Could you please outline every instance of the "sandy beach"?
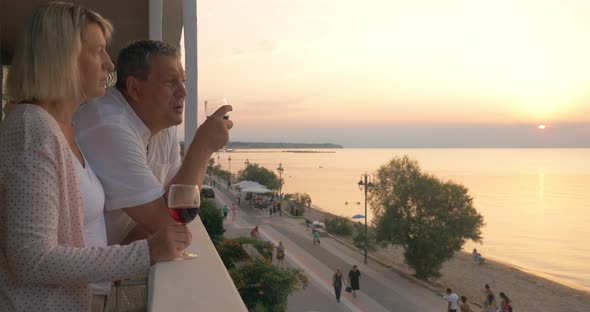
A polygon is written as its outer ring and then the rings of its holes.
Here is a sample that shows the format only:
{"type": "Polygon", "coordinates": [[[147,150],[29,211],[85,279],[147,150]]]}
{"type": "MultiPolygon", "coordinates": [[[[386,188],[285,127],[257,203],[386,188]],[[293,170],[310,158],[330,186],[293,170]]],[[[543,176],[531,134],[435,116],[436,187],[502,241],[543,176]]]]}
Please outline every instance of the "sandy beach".
{"type": "MultiPolygon", "coordinates": [[[[441,271],[442,275],[439,279],[427,282],[441,293],[448,287],[452,288],[457,294],[466,296],[472,305],[481,307],[484,297],[482,289],[487,282],[496,295],[496,298],[500,291],[505,293],[512,299],[514,311],[539,312],[556,312],[560,311],[577,312],[590,311],[590,292],[581,291],[532,274],[515,267],[488,259],[484,264],[480,265],[475,263],[469,253],[463,252],[457,252],[453,258],[445,263],[441,271]]],[[[407,274],[415,273],[404,263],[402,248],[392,246],[385,248],[379,248],[374,252],[370,252],[373,256],[407,274]]],[[[321,220],[334,215],[318,209],[306,209],[305,216],[313,220],[321,220]]],[[[350,242],[352,238],[338,237],[350,242]]],[[[485,258],[485,248],[481,248],[482,254],[485,258]]],[[[481,311],[477,307],[474,311],[481,311]]]]}

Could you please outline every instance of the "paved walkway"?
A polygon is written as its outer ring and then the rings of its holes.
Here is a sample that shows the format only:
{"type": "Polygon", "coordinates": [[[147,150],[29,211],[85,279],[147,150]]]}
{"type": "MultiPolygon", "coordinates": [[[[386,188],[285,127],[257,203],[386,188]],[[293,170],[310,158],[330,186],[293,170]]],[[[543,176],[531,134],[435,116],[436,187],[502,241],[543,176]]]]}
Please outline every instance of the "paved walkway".
{"type": "MultiPolygon", "coordinates": [[[[259,225],[261,237],[277,245],[281,240],[287,249],[285,261],[288,265],[302,269],[309,278],[309,285],[305,290],[296,292],[289,297],[288,311],[384,311],[433,312],[446,310],[446,303],[440,296],[385,267],[370,260],[368,264],[364,266],[362,254],[328,237],[321,237],[321,245],[313,245],[311,233],[301,219],[291,218],[286,215],[269,217],[268,210],[261,210],[249,207],[243,201],[236,222],[232,222],[229,215],[225,223],[226,237],[248,236],[250,231],[255,225],[259,225]],[[355,298],[343,290],[340,304],[335,299],[331,278],[336,268],[340,268],[345,277],[353,264],[357,264],[362,275],[360,283],[361,289],[355,298]]],[[[226,190],[225,185],[216,189],[216,200],[229,206],[236,201],[236,192],[226,190]]]]}

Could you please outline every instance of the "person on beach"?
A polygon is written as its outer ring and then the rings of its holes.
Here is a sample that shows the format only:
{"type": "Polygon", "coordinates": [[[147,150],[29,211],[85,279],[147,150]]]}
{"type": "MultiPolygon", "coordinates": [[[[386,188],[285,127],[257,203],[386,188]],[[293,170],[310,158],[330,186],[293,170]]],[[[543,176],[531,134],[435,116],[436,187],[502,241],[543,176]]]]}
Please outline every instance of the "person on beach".
{"type": "Polygon", "coordinates": [[[340,302],[341,292],[343,281],[343,276],[340,270],[340,269],[337,268],[335,273],[333,275],[333,282],[332,282],[334,289],[335,294],[337,302],[340,302]]]}
{"type": "Polygon", "coordinates": [[[494,292],[492,291],[490,285],[486,283],[484,287],[484,289],[480,289],[484,294],[484,298],[483,303],[485,307],[485,302],[487,302],[489,294],[490,295],[495,296],[494,292]]]}
{"type": "Polygon", "coordinates": [[[472,256],[475,262],[479,264],[483,264],[485,262],[485,258],[483,258],[479,252],[474,247],[472,254],[472,256]]]}
{"type": "Polygon", "coordinates": [[[236,203],[233,203],[231,207],[231,214],[232,222],[235,222],[236,221],[237,213],[237,207],[236,203]]]}
{"type": "Polygon", "coordinates": [[[228,105],[221,107],[200,125],[190,145],[185,145],[185,155],[181,160],[177,126],[183,122],[184,102],[187,92],[184,84],[185,74],[181,61],[179,49],[165,42],[149,40],[142,40],[131,43],[120,51],[117,60],[117,79],[116,86],[107,90],[105,95],[81,105],[74,117],[76,139],[103,186],[106,195],[105,216],[109,243],[114,244],[131,241],[149,236],[164,226],[175,223],[168,213],[166,195],[170,184],[184,184],[201,186],[212,154],[227,144],[229,140],[229,130],[233,125],[232,121],[222,118],[233,108],[228,105]]]}
{"type": "Polygon", "coordinates": [[[224,205],[222,212],[223,212],[223,218],[226,219],[229,212],[229,207],[228,209],[227,205],[228,204],[224,205]]]}
{"type": "Polygon", "coordinates": [[[495,298],[493,294],[488,294],[483,306],[484,308],[483,312],[498,312],[499,309],[497,304],[495,300],[495,298]]]}
{"type": "Polygon", "coordinates": [[[446,294],[444,297],[445,300],[448,301],[448,312],[457,312],[458,310],[458,306],[459,298],[457,294],[453,293],[452,289],[448,288],[446,290],[446,294]]]}
{"type": "Polygon", "coordinates": [[[359,270],[358,269],[357,265],[353,265],[352,270],[349,271],[348,278],[348,283],[350,284],[352,291],[353,297],[356,297],[356,291],[360,289],[360,280],[361,274],[359,270]]]}
{"type": "Polygon", "coordinates": [[[279,267],[283,265],[283,263],[285,256],[285,248],[282,242],[283,241],[279,241],[279,246],[277,246],[276,250],[276,254],[277,264],[279,267]]]}
{"type": "Polygon", "coordinates": [[[471,307],[469,303],[467,303],[467,298],[465,296],[461,296],[460,299],[461,302],[460,309],[461,312],[472,312],[471,307]]]}
{"type": "Polygon", "coordinates": [[[510,300],[504,292],[500,292],[498,296],[502,299],[500,304],[501,312],[512,312],[511,300],[510,300]]]}
{"type": "Polygon", "coordinates": [[[104,95],[108,73],[114,66],[105,50],[113,29],[110,22],[97,13],[76,4],[55,2],[42,5],[34,10],[20,38],[6,82],[6,95],[18,101],[0,125],[0,271],[0,311],[104,311],[111,285],[110,281],[148,275],[151,265],[176,258],[191,241],[190,231],[184,226],[173,224],[162,228],[147,240],[140,240],[125,246],[107,246],[103,212],[105,197],[103,189],[86,157],[77,144],[72,125],[72,116],[83,101],[104,95]]]}

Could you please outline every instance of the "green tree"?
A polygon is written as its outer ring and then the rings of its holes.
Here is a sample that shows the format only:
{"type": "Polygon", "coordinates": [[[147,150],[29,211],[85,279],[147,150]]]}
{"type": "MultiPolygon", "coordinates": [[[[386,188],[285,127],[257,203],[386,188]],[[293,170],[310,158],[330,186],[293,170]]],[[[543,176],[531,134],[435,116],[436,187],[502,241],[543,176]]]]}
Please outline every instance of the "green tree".
{"type": "Polygon", "coordinates": [[[284,200],[288,202],[289,213],[293,215],[304,215],[305,209],[306,207],[310,207],[311,203],[311,198],[309,194],[305,193],[290,193],[284,195],[284,200]]]}
{"type": "MultiPolygon", "coordinates": [[[[352,236],[354,246],[364,251],[365,242],[364,237],[365,239],[365,234],[364,223],[355,225],[353,237],[352,236]]],[[[367,249],[370,251],[376,251],[376,233],[374,227],[367,227],[367,249]]]]}
{"type": "Polygon", "coordinates": [[[451,258],[455,252],[460,250],[468,238],[476,242],[482,241],[481,228],[484,224],[483,217],[473,208],[473,200],[464,186],[450,181],[443,181],[429,174],[422,173],[417,161],[411,160],[407,155],[402,158],[395,158],[378,170],[374,178],[374,186],[369,189],[369,197],[375,217],[373,221],[377,232],[377,240],[401,245],[405,250],[404,254],[406,263],[415,270],[417,277],[423,278],[440,276],[440,269],[445,261],[451,258]]]}
{"type": "Polygon", "coordinates": [[[278,190],[282,182],[279,179],[275,173],[263,167],[258,164],[248,164],[245,168],[237,173],[238,181],[247,180],[257,182],[265,186],[269,189],[274,190],[278,190]]]}
{"type": "Polygon", "coordinates": [[[206,199],[202,199],[199,211],[199,216],[207,232],[212,240],[215,241],[221,240],[224,232],[225,232],[223,225],[223,218],[219,210],[214,202],[210,200],[206,199]]]}

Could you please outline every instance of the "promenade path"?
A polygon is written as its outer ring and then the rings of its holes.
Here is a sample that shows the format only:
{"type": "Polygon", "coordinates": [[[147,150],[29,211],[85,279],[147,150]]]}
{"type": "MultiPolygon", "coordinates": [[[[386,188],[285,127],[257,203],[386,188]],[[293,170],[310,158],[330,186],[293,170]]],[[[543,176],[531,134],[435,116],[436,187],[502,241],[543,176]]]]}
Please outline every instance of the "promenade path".
{"type": "MultiPolygon", "coordinates": [[[[447,305],[441,296],[422,286],[369,259],[368,265],[363,264],[363,254],[327,236],[321,237],[321,245],[313,245],[311,232],[306,227],[301,219],[275,215],[269,217],[268,210],[261,210],[250,207],[243,201],[236,222],[232,222],[229,216],[224,222],[227,237],[249,236],[249,232],[255,225],[259,225],[261,238],[271,241],[275,245],[282,241],[286,249],[285,263],[290,266],[303,269],[310,282],[305,290],[296,292],[289,297],[288,311],[298,312],[313,311],[384,311],[427,312],[445,311],[447,305]],[[336,301],[333,288],[331,284],[334,271],[338,267],[346,277],[353,264],[356,264],[361,272],[360,290],[355,298],[343,290],[340,304],[336,301]]],[[[227,190],[224,183],[217,183],[216,198],[221,207],[225,204],[229,206],[237,200],[236,192],[227,190]]]]}

